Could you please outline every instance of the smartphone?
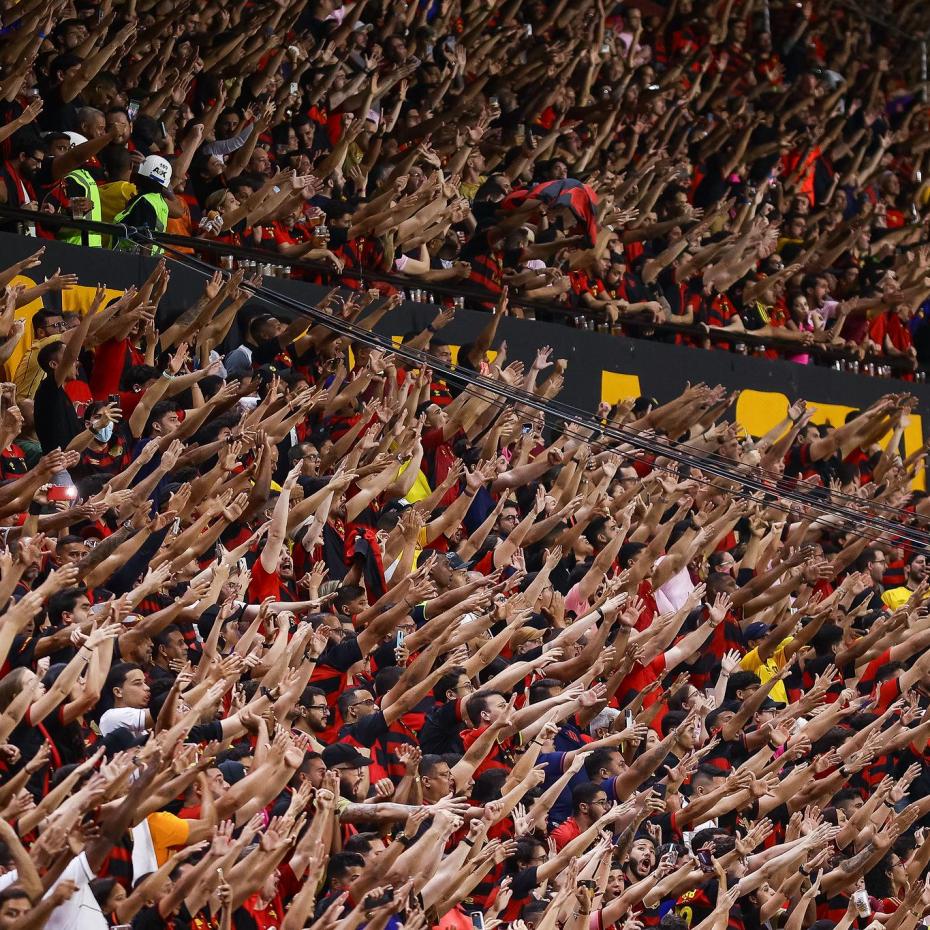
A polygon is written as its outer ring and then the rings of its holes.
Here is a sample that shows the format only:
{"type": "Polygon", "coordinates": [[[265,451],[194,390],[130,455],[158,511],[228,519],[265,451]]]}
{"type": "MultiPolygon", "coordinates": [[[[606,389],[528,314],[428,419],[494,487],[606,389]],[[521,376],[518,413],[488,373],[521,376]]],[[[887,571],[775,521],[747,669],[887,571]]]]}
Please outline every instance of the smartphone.
{"type": "Polygon", "coordinates": [[[394,894],[394,890],[388,886],[380,896],[368,895],[364,901],[365,910],[369,910],[383,906],[393,900],[394,894]]]}
{"type": "Polygon", "coordinates": [[[64,486],[56,485],[49,488],[47,494],[47,499],[49,502],[68,501],[72,501],[76,499],[77,495],[77,488],[73,485],[64,486]]]}
{"type": "Polygon", "coordinates": [[[708,873],[713,872],[713,865],[710,851],[702,850],[697,853],[697,859],[700,867],[703,872],[708,873]]]}
{"type": "Polygon", "coordinates": [[[524,32],[526,37],[531,37],[533,34],[533,28],[532,24],[527,23],[524,28],[524,32]]]}
{"type": "Polygon", "coordinates": [[[484,930],[484,917],[482,911],[473,911],[468,913],[473,926],[477,930],[484,930]]]}
{"type": "Polygon", "coordinates": [[[396,632],[395,648],[399,648],[403,646],[405,638],[405,631],[398,629],[396,632]]]}
{"type": "Polygon", "coordinates": [[[677,864],[679,857],[679,852],[677,847],[673,846],[668,850],[667,855],[670,863],[673,865],[677,864]]]}
{"type": "Polygon", "coordinates": [[[113,405],[120,406],[120,395],[117,393],[112,393],[108,395],[108,404],[113,405]]]}
{"type": "Polygon", "coordinates": [[[130,122],[134,121],[139,111],[141,104],[138,100],[131,99],[128,104],[127,109],[127,116],[130,122]]]}
{"type": "Polygon", "coordinates": [[[521,431],[523,435],[529,435],[532,431],[532,424],[526,423],[522,425],[521,431]]]}
{"type": "Polygon", "coordinates": [[[289,89],[289,94],[296,96],[299,90],[297,82],[291,82],[289,89]]]}

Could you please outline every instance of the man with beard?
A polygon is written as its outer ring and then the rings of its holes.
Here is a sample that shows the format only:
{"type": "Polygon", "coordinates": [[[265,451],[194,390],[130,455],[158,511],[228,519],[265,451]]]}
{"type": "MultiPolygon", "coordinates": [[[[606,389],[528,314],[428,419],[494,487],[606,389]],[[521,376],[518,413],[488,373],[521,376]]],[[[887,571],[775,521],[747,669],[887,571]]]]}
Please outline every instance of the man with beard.
{"type": "MultiPolygon", "coordinates": [[[[13,142],[13,157],[0,165],[0,203],[12,207],[27,209],[36,209],[36,194],[33,184],[37,170],[41,167],[45,156],[41,142],[36,136],[24,135],[13,142]]],[[[7,231],[15,231],[15,223],[5,224],[7,231]]]]}
{"type": "Polygon", "coordinates": [[[851,607],[856,609],[863,601],[867,601],[869,610],[880,610],[883,605],[883,597],[885,593],[884,576],[888,568],[888,557],[882,549],[870,545],[858,559],[858,567],[861,572],[867,572],[869,577],[869,587],[865,588],[862,592],[854,597],[851,607]]]}
{"type": "Polygon", "coordinates": [[[916,551],[907,562],[907,574],[905,584],[885,591],[881,596],[882,603],[893,611],[904,605],[911,598],[926,579],[928,574],[928,565],[926,553],[916,551]]]}
{"type": "Polygon", "coordinates": [[[292,729],[304,734],[309,738],[311,748],[316,752],[322,752],[323,748],[319,735],[323,733],[329,728],[331,712],[327,703],[325,693],[320,689],[312,685],[305,688],[299,699],[289,722],[292,729]]]}
{"type": "Polygon", "coordinates": [[[572,792],[572,815],[552,832],[551,836],[557,850],[561,850],[570,840],[575,838],[585,831],[606,811],[610,804],[606,791],[599,785],[589,782],[578,785],[572,792]]]}
{"type": "Polygon", "coordinates": [[[323,761],[327,769],[338,772],[340,784],[340,796],[352,802],[361,802],[367,797],[369,786],[369,759],[348,743],[336,743],[325,748],[322,754],[323,761]]]}
{"type": "Polygon", "coordinates": [[[643,880],[654,870],[657,863],[656,849],[653,840],[646,833],[640,833],[635,838],[626,857],[622,863],[622,867],[628,884],[632,884],[643,880]]]}

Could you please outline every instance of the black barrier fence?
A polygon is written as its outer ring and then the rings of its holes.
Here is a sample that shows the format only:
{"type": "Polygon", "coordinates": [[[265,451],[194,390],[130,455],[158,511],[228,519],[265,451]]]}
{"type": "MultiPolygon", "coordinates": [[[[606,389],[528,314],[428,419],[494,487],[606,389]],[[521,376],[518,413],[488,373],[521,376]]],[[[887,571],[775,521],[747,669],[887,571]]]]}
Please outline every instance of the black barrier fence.
{"type": "MultiPolygon", "coordinates": [[[[663,402],[678,396],[689,383],[719,384],[742,392],[734,409],[736,419],[749,432],[759,436],[782,418],[790,402],[801,397],[819,408],[813,422],[841,423],[848,410],[862,409],[890,391],[912,391],[919,401],[905,434],[905,452],[910,453],[923,443],[923,423],[930,415],[930,385],[875,378],[825,368],[601,334],[568,328],[558,324],[505,317],[500,324],[497,341],[507,341],[509,357],[529,362],[540,347],[551,346],[553,358],[566,358],[568,365],[560,401],[592,413],[602,400],[610,402],[643,393],[663,402]]],[[[41,244],[47,248],[41,266],[25,274],[37,283],[56,269],[77,274],[84,287],[80,293],[64,293],[64,306],[79,309],[87,305],[98,282],[118,290],[142,283],[157,260],[149,257],[100,250],[0,233],[0,247],[4,266],[25,258],[41,244]]],[[[159,313],[166,323],[188,308],[202,292],[205,276],[181,262],[168,260],[173,274],[159,313]]],[[[437,308],[407,300],[383,319],[377,331],[396,338],[421,330],[434,318],[437,308]]],[[[472,342],[488,321],[487,313],[459,309],[452,323],[442,331],[442,339],[455,347],[472,342]]],[[[329,291],[325,287],[291,279],[269,278],[264,282],[268,289],[310,305],[329,291]]],[[[230,334],[229,346],[237,344],[238,333],[230,334]]]]}
{"type": "MultiPolygon", "coordinates": [[[[686,325],[656,324],[648,314],[625,316],[619,324],[612,326],[606,318],[553,301],[534,300],[513,296],[510,302],[524,318],[609,334],[670,342],[681,336],[700,346],[743,355],[765,356],[768,349],[788,358],[802,350],[822,366],[888,377],[912,371],[911,359],[860,353],[840,345],[817,343],[802,348],[795,342],[770,335],[709,329],[699,324],[686,325]]],[[[282,271],[300,278],[311,277],[332,284],[353,282],[350,286],[378,284],[390,285],[407,295],[419,295],[412,303],[440,303],[446,306],[481,307],[489,296],[465,281],[425,284],[417,278],[362,269],[336,273],[331,266],[302,259],[287,259],[276,252],[252,247],[237,246],[205,238],[191,238],[142,230],[145,235],[163,246],[189,250],[195,246],[199,255],[219,267],[232,268],[233,264],[250,270],[282,271]]],[[[86,245],[88,233],[97,233],[130,244],[134,229],[120,225],[72,219],[63,215],[42,215],[40,225],[53,232],[62,226],[81,234],[86,245]]],[[[24,229],[38,222],[36,213],[0,205],[0,216],[24,229]]],[[[922,380],[925,372],[921,369],[916,377],[922,380]]],[[[928,361],[921,356],[922,365],[928,361]]]]}

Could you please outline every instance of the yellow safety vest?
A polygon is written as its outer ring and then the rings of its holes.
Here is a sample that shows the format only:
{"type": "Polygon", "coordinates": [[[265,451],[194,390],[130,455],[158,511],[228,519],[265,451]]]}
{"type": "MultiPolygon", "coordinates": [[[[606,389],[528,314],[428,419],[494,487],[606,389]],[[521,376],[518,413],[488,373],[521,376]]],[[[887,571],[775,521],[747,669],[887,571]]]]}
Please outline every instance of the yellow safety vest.
{"type": "MultiPolygon", "coordinates": [[[[163,195],[156,193],[147,193],[135,198],[127,204],[126,208],[114,217],[113,222],[118,224],[123,222],[130,213],[135,204],[140,200],[145,200],[150,204],[156,214],[156,226],[154,232],[164,232],[166,228],[169,214],[168,206],[163,195]]],[[[125,250],[132,248],[134,244],[124,239],[115,241],[114,249],[125,250]]],[[[160,246],[152,245],[151,250],[152,254],[160,254],[163,250],[160,246]]]]}
{"type": "MultiPolygon", "coordinates": [[[[98,222],[103,221],[100,194],[96,181],[87,169],[79,168],[66,175],[66,179],[75,182],[83,191],[82,196],[92,201],[92,208],[89,216],[83,218],[98,222]]],[[[61,241],[77,245],[83,245],[83,235],[80,230],[70,227],[61,227],[58,231],[56,238],[61,241]]],[[[95,247],[102,247],[102,235],[95,232],[87,232],[87,245],[95,247]]]]}

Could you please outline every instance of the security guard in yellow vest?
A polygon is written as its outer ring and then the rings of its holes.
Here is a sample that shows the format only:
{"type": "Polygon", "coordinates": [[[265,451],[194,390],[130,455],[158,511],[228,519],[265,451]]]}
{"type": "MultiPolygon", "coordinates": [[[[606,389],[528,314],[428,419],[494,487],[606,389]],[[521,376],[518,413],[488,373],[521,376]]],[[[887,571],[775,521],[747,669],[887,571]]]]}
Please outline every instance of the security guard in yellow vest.
{"type": "MultiPolygon", "coordinates": [[[[139,193],[127,204],[126,208],[114,217],[113,222],[136,228],[144,227],[154,232],[164,232],[168,221],[169,209],[165,196],[170,190],[172,171],[170,163],[165,159],[156,155],[148,155],[137,169],[136,185],[139,193]]],[[[134,244],[130,239],[114,237],[116,249],[125,250],[134,248],[134,244]]],[[[163,250],[160,246],[151,245],[151,254],[158,254],[163,250]]]]}
{"type": "MultiPolygon", "coordinates": [[[[74,212],[75,218],[99,222],[103,221],[100,193],[94,176],[85,167],[78,167],[64,176],[65,189],[74,206],[83,201],[82,207],[91,206],[87,211],[74,212]]],[[[77,245],[84,245],[85,239],[80,230],[72,227],[60,227],[56,235],[57,240],[77,245]]],[[[89,246],[102,247],[102,237],[100,233],[86,232],[86,242],[89,246]]],[[[68,132],[72,148],[88,141],[85,137],[75,132],[68,132]]]]}

